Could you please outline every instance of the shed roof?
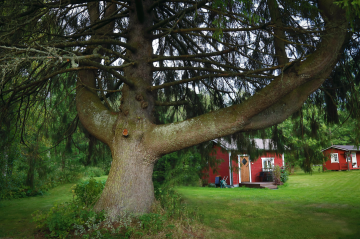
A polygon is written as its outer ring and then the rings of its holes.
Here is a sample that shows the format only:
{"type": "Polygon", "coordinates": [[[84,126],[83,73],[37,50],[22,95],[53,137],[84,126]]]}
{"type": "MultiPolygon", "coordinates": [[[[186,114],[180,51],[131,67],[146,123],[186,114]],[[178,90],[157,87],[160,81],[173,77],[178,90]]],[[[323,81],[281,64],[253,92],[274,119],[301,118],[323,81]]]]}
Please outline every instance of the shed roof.
{"type": "Polygon", "coordinates": [[[331,148],[347,151],[360,151],[360,147],[358,147],[354,145],[333,145],[329,147],[321,150],[322,151],[324,151],[331,148]]]}
{"type": "MultiPolygon", "coordinates": [[[[276,147],[274,143],[271,139],[259,139],[255,138],[254,140],[253,138],[256,148],[264,150],[276,150],[276,147]]],[[[223,138],[219,138],[214,140],[212,140],[216,143],[227,150],[237,150],[237,144],[235,140],[231,140],[231,142],[229,142],[223,138]]]]}

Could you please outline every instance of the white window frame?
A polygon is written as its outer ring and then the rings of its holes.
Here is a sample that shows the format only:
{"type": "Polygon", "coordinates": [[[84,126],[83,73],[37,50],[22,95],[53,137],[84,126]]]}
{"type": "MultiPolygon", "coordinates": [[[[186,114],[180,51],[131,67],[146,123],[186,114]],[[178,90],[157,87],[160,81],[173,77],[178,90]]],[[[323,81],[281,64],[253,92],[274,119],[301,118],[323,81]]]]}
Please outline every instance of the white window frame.
{"type": "Polygon", "coordinates": [[[354,152],[351,152],[352,163],[353,167],[357,168],[358,167],[357,163],[356,152],[352,151],[354,152]]]}
{"type": "Polygon", "coordinates": [[[272,171],[274,167],[274,162],[275,158],[273,157],[265,157],[267,158],[263,157],[265,158],[261,158],[262,162],[262,170],[267,171],[272,171]],[[266,161],[271,161],[271,166],[270,168],[266,168],[265,170],[264,163],[266,161]]]}
{"type": "Polygon", "coordinates": [[[338,153],[330,153],[331,164],[332,163],[339,163],[339,160],[338,153]],[[336,155],[336,157],[337,161],[334,160],[333,157],[334,156],[336,155]]]}

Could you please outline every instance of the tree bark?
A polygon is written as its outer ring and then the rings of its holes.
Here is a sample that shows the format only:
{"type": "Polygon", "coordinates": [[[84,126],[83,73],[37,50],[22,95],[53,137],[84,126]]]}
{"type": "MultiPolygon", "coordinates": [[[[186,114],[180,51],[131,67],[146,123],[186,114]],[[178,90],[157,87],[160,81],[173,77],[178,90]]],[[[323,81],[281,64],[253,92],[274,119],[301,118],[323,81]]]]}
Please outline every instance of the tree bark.
{"type": "Polygon", "coordinates": [[[271,18],[271,21],[277,26],[274,30],[274,42],[276,57],[279,64],[280,65],[282,65],[288,63],[289,61],[287,57],[286,51],[285,44],[286,37],[284,31],[280,28],[284,26],[283,25],[281,18],[282,17],[280,13],[279,7],[276,0],[268,0],[268,5],[271,18]]]}
{"type": "Polygon", "coordinates": [[[118,146],[112,149],[112,155],[113,159],[110,171],[105,188],[100,199],[95,206],[95,210],[99,211],[105,209],[110,217],[115,217],[123,212],[141,213],[148,212],[154,200],[154,192],[152,178],[154,158],[149,157],[140,140],[134,140],[125,138],[121,135],[118,135],[115,140],[118,146]]]}

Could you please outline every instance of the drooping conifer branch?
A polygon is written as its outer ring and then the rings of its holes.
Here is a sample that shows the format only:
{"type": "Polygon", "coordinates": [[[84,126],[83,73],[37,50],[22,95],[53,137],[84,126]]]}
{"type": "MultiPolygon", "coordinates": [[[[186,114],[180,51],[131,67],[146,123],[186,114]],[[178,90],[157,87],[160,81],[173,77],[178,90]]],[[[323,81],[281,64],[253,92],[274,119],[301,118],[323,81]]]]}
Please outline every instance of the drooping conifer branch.
{"type": "Polygon", "coordinates": [[[133,52],[136,52],[137,49],[126,43],[122,42],[118,40],[108,39],[91,39],[93,40],[85,41],[77,41],[60,43],[56,43],[51,45],[53,47],[57,48],[68,47],[81,46],[96,45],[107,44],[118,45],[123,47],[133,52]]]}
{"type": "Polygon", "coordinates": [[[151,27],[146,30],[149,32],[150,32],[157,29],[178,18],[182,15],[185,14],[192,12],[197,9],[203,6],[207,3],[207,0],[202,0],[204,1],[197,2],[195,5],[195,6],[187,8],[164,20],[156,24],[155,24],[151,27]]]}
{"type": "Polygon", "coordinates": [[[177,106],[189,104],[189,102],[187,101],[179,101],[167,102],[155,101],[155,105],[160,106],[177,106]]]}
{"type": "Polygon", "coordinates": [[[278,69],[280,69],[285,66],[281,65],[283,66],[277,66],[269,68],[253,70],[253,71],[242,72],[238,73],[234,72],[229,73],[227,72],[220,74],[211,74],[200,76],[198,76],[190,78],[172,82],[161,84],[163,85],[154,86],[147,88],[151,91],[152,91],[168,87],[180,84],[189,83],[187,82],[197,81],[202,79],[220,77],[228,77],[243,76],[247,76],[251,73],[253,77],[254,75],[252,74],[264,72],[271,70],[278,69]]]}
{"type": "Polygon", "coordinates": [[[102,70],[108,72],[119,79],[126,84],[131,87],[134,86],[134,83],[130,80],[125,77],[116,71],[108,67],[96,62],[88,60],[82,60],[82,61],[84,64],[93,66],[97,67],[97,68],[102,70]]]}
{"type": "Polygon", "coordinates": [[[160,71],[177,70],[188,70],[201,71],[212,72],[223,73],[227,73],[224,70],[212,68],[195,67],[185,66],[179,66],[177,67],[153,67],[152,70],[155,71],[160,71]]]}
{"type": "Polygon", "coordinates": [[[190,55],[172,56],[162,56],[164,57],[158,56],[154,56],[157,58],[149,60],[149,62],[163,61],[166,60],[188,60],[192,58],[202,58],[207,57],[216,56],[229,53],[230,52],[235,50],[237,49],[227,49],[229,50],[225,50],[218,52],[206,53],[190,55]]]}
{"type": "MultiPolygon", "coordinates": [[[[172,33],[180,33],[199,32],[213,32],[221,30],[221,32],[236,32],[249,31],[261,29],[265,28],[265,27],[270,24],[265,24],[265,25],[257,27],[239,28],[228,29],[210,28],[191,28],[185,29],[183,28],[171,30],[172,33]]],[[[169,33],[165,32],[164,33],[153,35],[153,39],[157,39],[165,36],[169,33]]],[[[162,29],[158,29],[164,31],[169,30],[166,28],[162,29]]]]}
{"type": "MultiPolygon", "coordinates": [[[[175,148],[176,142],[172,141],[167,135],[167,126],[171,127],[176,131],[178,136],[181,134],[182,141],[179,145],[193,144],[204,139],[195,139],[199,132],[202,137],[207,137],[212,138],[221,137],[244,129],[249,130],[258,126],[257,124],[252,125],[252,119],[258,115],[274,108],[277,112],[281,112],[281,107],[286,107],[290,110],[284,114],[288,115],[292,112],[298,110],[299,104],[294,107],[287,105],[290,98],[294,100],[298,97],[302,99],[306,97],[321,85],[324,80],[324,76],[329,74],[338,60],[339,55],[330,53],[332,51],[341,52],[345,38],[344,34],[347,24],[344,18],[338,19],[337,14],[343,15],[341,10],[326,6],[329,1],[321,1],[320,7],[324,12],[325,18],[331,19],[332,23],[327,25],[327,33],[332,35],[331,41],[324,40],[313,54],[307,58],[302,62],[295,62],[289,69],[279,76],[267,86],[240,105],[236,105],[188,120],[181,122],[157,127],[148,138],[159,137],[156,135],[162,135],[163,143],[167,144],[169,151],[166,150],[167,146],[162,143],[160,149],[157,143],[153,146],[163,154],[170,152],[175,148]],[[196,128],[196,133],[189,136],[196,128]],[[201,127],[198,126],[201,121],[201,127]]],[[[277,117],[274,113],[275,121],[283,116],[277,117]]],[[[266,122],[264,116],[262,122],[266,122]]]]}
{"type": "MultiPolygon", "coordinates": [[[[87,66],[83,66],[85,67],[81,67],[64,69],[57,71],[45,76],[37,81],[32,82],[26,85],[20,87],[16,89],[16,93],[24,90],[29,89],[33,87],[41,84],[48,80],[48,79],[60,74],[61,74],[74,71],[87,70],[96,70],[97,68],[98,67],[87,66]]],[[[1,92],[5,94],[10,92],[15,91],[15,89],[10,89],[12,90],[8,90],[1,92]]]]}

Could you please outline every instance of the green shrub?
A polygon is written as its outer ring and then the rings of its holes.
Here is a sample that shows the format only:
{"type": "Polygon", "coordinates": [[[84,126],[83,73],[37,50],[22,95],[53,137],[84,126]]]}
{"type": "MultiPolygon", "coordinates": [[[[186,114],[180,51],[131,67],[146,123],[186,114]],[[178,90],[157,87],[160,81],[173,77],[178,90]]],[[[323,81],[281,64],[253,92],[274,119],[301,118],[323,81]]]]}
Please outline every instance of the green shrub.
{"type": "Polygon", "coordinates": [[[101,181],[97,181],[93,178],[90,178],[90,179],[77,184],[74,188],[74,193],[76,197],[76,200],[87,207],[92,206],[97,201],[101,194],[104,188],[106,182],[105,180],[101,181]]]}
{"type": "Polygon", "coordinates": [[[277,185],[279,185],[281,181],[280,182],[281,178],[281,170],[279,165],[275,165],[274,168],[273,174],[275,183],[277,185]]]}
{"type": "Polygon", "coordinates": [[[149,235],[155,235],[161,233],[166,234],[166,238],[171,238],[174,231],[175,226],[169,223],[173,219],[178,220],[183,226],[188,227],[193,223],[195,219],[201,219],[196,209],[191,211],[187,207],[182,197],[171,188],[164,191],[157,187],[156,193],[158,201],[156,201],[152,209],[152,213],[145,214],[138,216],[125,212],[117,218],[110,218],[103,212],[97,212],[93,211],[91,206],[96,202],[104,187],[105,181],[98,182],[93,178],[90,179],[80,183],[75,186],[73,191],[76,197],[71,203],[65,203],[56,205],[46,213],[38,211],[33,214],[33,219],[36,223],[38,228],[49,238],[68,238],[74,235],[78,238],[118,238],[143,237],[149,235]]]}
{"type": "Polygon", "coordinates": [[[147,213],[149,214],[144,214],[139,217],[140,225],[141,228],[144,229],[145,232],[150,232],[151,234],[155,234],[163,230],[164,228],[164,223],[166,220],[166,216],[164,216],[154,213],[147,213]]]}
{"type": "Polygon", "coordinates": [[[91,210],[88,210],[80,205],[76,203],[72,202],[73,203],[65,203],[57,205],[51,208],[49,212],[43,213],[37,210],[33,215],[33,221],[37,224],[37,228],[45,232],[47,237],[54,238],[65,238],[73,231],[75,226],[82,226],[87,231],[91,231],[99,228],[100,223],[104,221],[105,215],[103,212],[97,213],[91,210]]]}
{"type": "Polygon", "coordinates": [[[31,188],[28,186],[24,185],[25,180],[26,176],[23,174],[16,173],[18,174],[14,174],[10,177],[4,177],[0,178],[0,199],[4,199],[6,200],[22,198],[33,196],[42,195],[49,189],[45,186],[41,184],[37,184],[36,183],[35,188],[31,188]]]}
{"type": "Polygon", "coordinates": [[[105,222],[106,216],[104,212],[96,213],[90,208],[98,199],[105,185],[105,181],[98,182],[93,178],[82,182],[76,185],[75,186],[73,191],[76,197],[74,201],[70,203],[65,203],[57,205],[51,208],[49,212],[45,213],[38,211],[33,214],[33,219],[36,223],[38,228],[43,231],[46,232],[48,237],[65,238],[73,231],[77,232],[78,235],[86,235],[90,238],[99,238],[101,235],[99,230],[101,223],[105,222]]]}
{"type": "Polygon", "coordinates": [[[105,173],[103,169],[98,167],[86,167],[85,169],[84,176],[87,177],[99,177],[105,175],[105,173]]]}
{"type": "Polygon", "coordinates": [[[280,179],[282,183],[286,183],[287,179],[288,181],[288,176],[289,174],[287,170],[283,168],[281,170],[281,174],[280,179]]]}

